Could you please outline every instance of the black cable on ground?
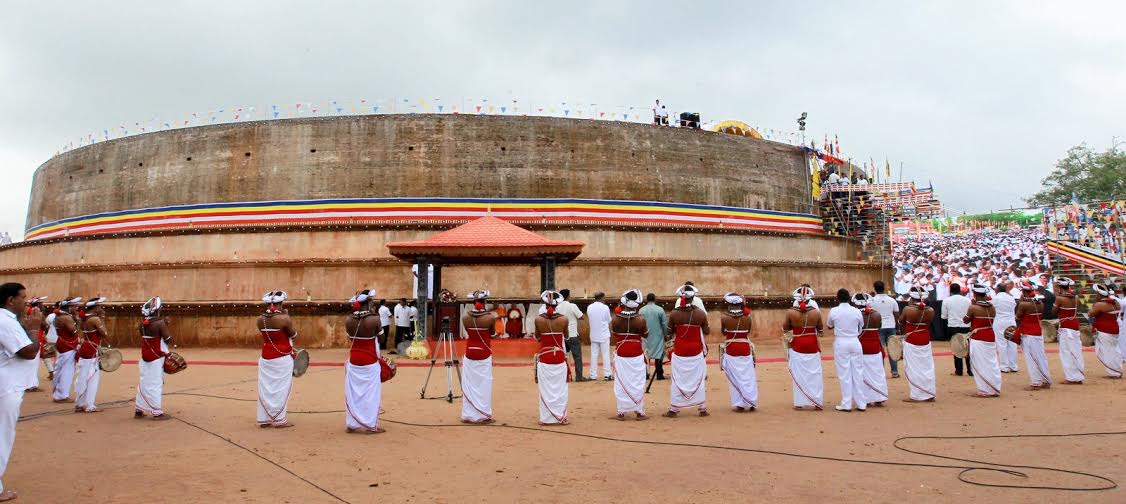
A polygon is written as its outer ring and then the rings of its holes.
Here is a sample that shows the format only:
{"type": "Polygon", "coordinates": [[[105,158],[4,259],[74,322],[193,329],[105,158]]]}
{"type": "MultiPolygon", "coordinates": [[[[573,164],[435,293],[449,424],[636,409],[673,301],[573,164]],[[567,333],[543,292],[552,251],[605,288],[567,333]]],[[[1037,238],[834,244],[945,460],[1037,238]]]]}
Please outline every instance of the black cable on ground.
{"type": "Polygon", "coordinates": [[[913,467],[947,469],[962,469],[957,478],[964,483],[986,487],[1011,488],[1041,490],[1086,491],[1100,491],[1114,489],[1119,485],[1113,480],[1099,475],[1078,471],[1049,467],[1011,465],[956,458],[903,448],[897,444],[901,441],[916,439],[939,439],[948,440],[1002,438],[1089,436],[1100,435],[1126,435],[1126,431],[1117,432],[1035,435],[979,436],[906,436],[896,439],[893,443],[893,447],[909,453],[976,464],[994,465],[998,467],[946,465],[857,459],[812,455],[781,451],[694,443],[684,443],[628,439],[573,432],[562,430],[500,424],[479,425],[471,424],[425,424],[392,420],[383,417],[381,421],[413,427],[478,427],[501,428],[548,433],[576,437],[633,444],[700,448],[730,451],[766,454],[824,461],[891,466],[896,467],[913,467]],[[1007,468],[1032,469],[1089,477],[1104,482],[1106,485],[1090,487],[1063,487],[1012,485],[985,483],[968,480],[964,476],[971,471],[989,471],[1028,479],[1027,473],[1007,468]]]}
{"type": "MultiPolygon", "coordinates": [[[[574,432],[563,430],[501,424],[478,425],[474,424],[433,424],[399,421],[383,417],[381,421],[405,426],[431,428],[467,427],[508,429],[543,433],[631,444],[711,449],[747,453],[755,453],[821,461],[901,467],[911,467],[960,470],[957,477],[959,481],[976,486],[1018,489],[1072,491],[1103,491],[1118,488],[1117,482],[1109,478],[1090,473],[1052,467],[1005,464],[946,456],[902,447],[901,442],[915,440],[957,440],[1018,438],[1053,438],[1126,435],[1126,431],[1048,434],[1030,434],[967,436],[903,436],[893,441],[893,447],[904,452],[977,465],[949,465],[857,459],[804,454],[784,451],[693,443],[684,443],[628,439],[574,432]],[[1081,487],[1070,487],[985,483],[967,479],[967,475],[975,471],[991,472],[1028,479],[1028,474],[1015,469],[1030,469],[1091,478],[1103,482],[1099,486],[1081,487]]],[[[232,440],[178,417],[173,418],[227,442],[277,467],[342,502],[347,501],[275,462],[232,440]]],[[[183,392],[171,392],[165,395],[185,395],[246,402],[252,402],[256,400],[216,395],[183,392]]],[[[343,410],[318,410],[314,411],[291,412],[312,414],[339,413],[343,410]]],[[[64,412],[47,412],[31,417],[36,418],[64,412]]],[[[119,401],[111,404],[124,406],[130,401],[119,401]]]]}
{"type": "MultiPolygon", "coordinates": [[[[978,465],[965,466],[869,460],[812,455],[781,451],[694,443],[683,443],[627,439],[553,429],[502,424],[477,425],[473,424],[430,424],[399,421],[383,417],[381,421],[405,426],[433,428],[448,427],[479,427],[502,428],[538,432],[614,442],[648,445],[699,448],[774,455],[823,461],[903,467],[914,467],[944,469],[960,469],[958,480],[968,484],[985,487],[1042,490],[1079,491],[1101,491],[1117,488],[1117,482],[1106,477],[1086,472],[1050,467],[1005,464],[946,456],[907,448],[900,445],[902,441],[919,440],[959,440],[1017,438],[1048,438],[1114,435],[1126,435],[1126,431],[1081,433],[996,435],[978,436],[905,436],[896,439],[892,444],[896,449],[909,453],[978,465]],[[980,482],[967,479],[968,474],[975,471],[988,471],[1027,479],[1029,474],[1014,469],[1031,469],[1092,478],[1101,481],[1105,485],[1089,487],[1067,487],[1001,484],[980,482]]],[[[190,395],[237,401],[251,401],[255,400],[215,395],[184,393],[190,395]]],[[[325,410],[299,412],[314,414],[343,412],[340,410],[325,410]]]]}
{"type": "Polygon", "coordinates": [[[282,470],[339,501],[346,504],[351,504],[350,502],[298,474],[274,461],[230,439],[182,418],[174,415],[173,419],[190,426],[224,441],[266,462],[282,470]]]}

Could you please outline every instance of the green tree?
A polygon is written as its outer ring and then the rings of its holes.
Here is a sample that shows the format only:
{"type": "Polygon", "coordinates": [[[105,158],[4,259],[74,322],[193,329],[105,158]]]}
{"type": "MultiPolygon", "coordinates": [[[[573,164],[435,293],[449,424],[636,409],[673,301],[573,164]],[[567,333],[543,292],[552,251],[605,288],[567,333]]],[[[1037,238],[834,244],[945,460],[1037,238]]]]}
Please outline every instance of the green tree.
{"type": "Polygon", "coordinates": [[[1067,156],[1056,163],[1055,168],[1046,178],[1042,179],[1043,189],[1025,200],[1030,206],[1055,206],[1070,203],[1074,193],[1083,203],[1126,197],[1126,153],[1115,145],[1101,153],[1093,151],[1085,143],[1068,150],[1067,156]]]}

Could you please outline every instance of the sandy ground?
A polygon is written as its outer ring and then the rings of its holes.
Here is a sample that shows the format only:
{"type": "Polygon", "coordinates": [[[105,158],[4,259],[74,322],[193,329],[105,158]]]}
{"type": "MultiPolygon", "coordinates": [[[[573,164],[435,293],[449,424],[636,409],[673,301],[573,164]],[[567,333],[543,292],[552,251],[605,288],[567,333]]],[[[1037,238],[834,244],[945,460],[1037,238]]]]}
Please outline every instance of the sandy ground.
{"type": "MultiPolygon", "coordinates": [[[[20,502],[209,502],[288,503],[458,502],[756,501],[805,502],[831,499],[838,502],[1126,502],[1126,489],[1091,492],[987,488],[959,482],[957,469],[896,466],[905,462],[950,465],[973,465],[898,451],[891,444],[900,436],[1004,435],[1126,431],[1126,381],[1105,379],[1093,353],[1085,353],[1089,380],[1082,386],[1057,385],[1046,391],[1026,391],[1027,373],[1006,375],[1001,399],[972,399],[973,378],[952,376],[951,357],[936,357],[940,393],[936,404],[908,404],[905,379],[890,380],[892,402],[864,413],[792,411],[790,381],[784,362],[764,362],[759,365],[760,411],[742,414],[730,411],[725,379],[715,364],[709,366],[708,395],[712,416],[704,419],[685,411],[680,418],[622,422],[609,420],[615,409],[610,382],[571,383],[571,425],[542,431],[458,425],[460,402],[418,399],[427,367],[404,367],[384,389],[384,434],[367,436],[344,434],[343,367],[314,367],[295,383],[290,409],[294,429],[260,429],[254,424],[256,368],[243,365],[197,365],[166,380],[166,393],[183,392],[228,396],[239,401],[171,393],[165,397],[165,410],[215,435],[180,421],[155,422],[131,419],[138,367],[130,364],[103,376],[99,399],[105,412],[74,415],[71,405],[51,404],[47,392],[27,393],[4,486],[20,491],[20,502]],[[566,432],[635,440],[706,444],[888,462],[892,465],[872,465],[705,448],[627,443],[558,434],[566,432]],[[452,427],[417,427],[394,422],[448,424],[452,427]]],[[[971,440],[915,440],[904,442],[911,449],[1005,464],[1042,465],[1093,472],[1126,485],[1126,434],[1078,437],[971,440]]],[[[500,424],[536,428],[536,394],[530,367],[495,367],[494,410],[500,424]]],[[[982,482],[1080,487],[1104,484],[1089,478],[1030,470],[1031,480],[981,473],[966,476],[982,482]]],[[[189,361],[255,361],[258,355],[248,350],[188,350],[182,352],[189,361]]],[[[667,407],[669,381],[657,381],[646,401],[647,412],[657,416],[667,407]]],[[[825,361],[826,403],[840,400],[832,362],[825,361]]],[[[345,350],[313,351],[313,362],[343,362],[345,350]]],[[[430,393],[444,392],[445,376],[436,372],[430,393]]],[[[1062,377],[1057,354],[1048,354],[1056,381],[1062,377]]],[[[760,358],[780,357],[781,349],[760,347],[760,358]]],[[[126,358],[137,358],[136,349],[126,349],[126,358]]]]}

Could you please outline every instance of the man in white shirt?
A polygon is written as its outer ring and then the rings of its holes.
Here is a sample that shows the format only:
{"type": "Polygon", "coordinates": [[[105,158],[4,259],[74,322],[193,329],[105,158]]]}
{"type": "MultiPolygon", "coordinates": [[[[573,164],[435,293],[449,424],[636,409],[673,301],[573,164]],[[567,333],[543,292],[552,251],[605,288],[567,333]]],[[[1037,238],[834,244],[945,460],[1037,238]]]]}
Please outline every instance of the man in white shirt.
{"type": "Polygon", "coordinates": [[[589,380],[582,374],[582,347],[578,329],[578,320],[583,318],[583,313],[574,303],[570,302],[570,298],[571,294],[569,289],[563,289],[558,292],[563,298],[556,308],[556,312],[564,315],[567,319],[567,338],[566,343],[567,351],[570,352],[575,363],[575,381],[581,382],[589,380]]]}
{"type": "MultiPolygon", "coordinates": [[[[889,337],[895,335],[896,323],[898,317],[899,307],[898,303],[886,294],[886,285],[881,281],[876,281],[873,286],[876,293],[869,305],[881,315],[881,327],[879,333],[881,344],[886,348],[889,337]]],[[[892,378],[898,378],[898,361],[889,359],[892,378]]]]}
{"type": "Polygon", "coordinates": [[[394,345],[389,351],[389,353],[396,354],[400,342],[404,341],[410,341],[413,337],[411,325],[411,311],[406,299],[401,297],[400,302],[394,307],[393,314],[396,327],[396,332],[394,341],[394,345]]]}
{"type": "Polygon", "coordinates": [[[851,294],[845,289],[839,289],[837,295],[840,304],[831,310],[828,316],[827,327],[834,331],[834,361],[842,395],[841,403],[834,408],[839,411],[851,411],[854,407],[863,412],[868,404],[865,398],[863,376],[862,348],[859,338],[865,322],[863,312],[850,304],[851,294]]]}
{"type": "Polygon", "coordinates": [[[603,369],[604,380],[609,381],[613,380],[609,359],[610,329],[611,315],[609,307],[603,303],[604,293],[598,291],[594,296],[594,301],[587,307],[587,315],[590,329],[591,357],[589,379],[596,380],[600,356],[603,369]]]}
{"type": "Polygon", "coordinates": [[[1002,373],[1012,373],[1018,371],[1017,356],[1017,345],[1003,336],[1005,329],[1016,325],[1015,312],[1017,301],[1011,293],[1012,284],[1004,280],[996,286],[996,292],[993,296],[992,303],[996,311],[993,327],[995,335],[999,358],[999,365],[1002,373]]]}
{"type": "MultiPolygon", "coordinates": [[[[6,283],[0,286],[0,478],[5,474],[13,446],[20,409],[25,390],[31,387],[37,380],[38,364],[35,360],[39,353],[39,343],[31,340],[17,318],[26,308],[26,291],[23,285],[16,283],[6,283]]],[[[7,501],[17,498],[17,492],[5,488],[0,480],[0,501],[7,501]]]]}
{"type": "MultiPolygon", "coordinates": [[[[417,324],[419,320],[419,313],[417,305],[416,307],[416,302],[412,300],[409,307],[409,320],[411,327],[411,333],[412,335],[419,331],[417,324]]],[[[421,335],[424,337],[427,335],[421,335]]]]}
{"type": "MultiPolygon", "coordinates": [[[[970,327],[964,320],[971,302],[968,298],[961,294],[961,285],[951,283],[950,290],[951,295],[942,302],[941,307],[940,317],[946,321],[946,336],[949,341],[957,334],[970,332],[970,327]]],[[[963,376],[963,359],[953,356],[955,371],[955,375],[963,376]]],[[[972,368],[968,365],[969,355],[964,359],[967,363],[966,370],[969,376],[973,376],[972,368]]]]}
{"type": "Polygon", "coordinates": [[[386,351],[387,347],[387,340],[389,333],[390,325],[392,317],[392,312],[390,308],[386,306],[386,300],[382,298],[379,302],[378,314],[380,318],[380,322],[382,329],[380,348],[386,351]]]}

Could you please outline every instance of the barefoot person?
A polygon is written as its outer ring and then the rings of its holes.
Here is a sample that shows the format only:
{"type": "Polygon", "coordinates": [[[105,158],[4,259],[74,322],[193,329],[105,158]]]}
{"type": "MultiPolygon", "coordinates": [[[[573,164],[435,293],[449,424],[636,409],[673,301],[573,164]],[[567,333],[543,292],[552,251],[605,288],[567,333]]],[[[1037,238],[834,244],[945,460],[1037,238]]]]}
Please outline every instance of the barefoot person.
{"type": "MultiPolygon", "coordinates": [[[[58,333],[53,321],[57,316],[61,302],[60,300],[52,305],[45,304],[41,307],[45,317],[43,321],[43,329],[45,336],[44,341],[53,346],[57,345],[58,333]]],[[[57,349],[53,351],[54,357],[43,359],[43,363],[48,372],[47,380],[54,382],[54,374],[57,364],[58,354],[57,349]]]]}
{"type": "Polygon", "coordinates": [[[568,386],[570,371],[567,363],[564,342],[568,322],[565,316],[555,311],[556,307],[563,301],[563,296],[555,291],[549,290],[541,293],[541,300],[545,306],[535,320],[535,335],[541,346],[536,356],[536,375],[538,383],[539,417],[539,425],[564,425],[569,424],[567,409],[568,397],[568,386]]]}
{"type": "MultiPolygon", "coordinates": [[[[42,350],[45,342],[44,323],[44,312],[40,309],[43,303],[48,299],[44,296],[29,298],[26,303],[25,315],[21,323],[31,340],[37,342],[40,348],[40,352],[34,360],[36,368],[38,368],[40,358],[47,364],[49,373],[53,370],[48,359],[42,357],[42,350]]],[[[39,391],[39,382],[38,371],[34,376],[35,378],[34,385],[28,388],[26,392],[32,392],[39,391]]]]}
{"type": "Polygon", "coordinates": [[[737,293],[731,292],[724,295],[726,310],[720,314],[721,329],[724,339],[724,351],[721,355],[721,366],[727,379],[732,408],[737,412],[752,411],[757,409],[758,393],[756,370],[750,339],[754,333],[753,321],[750,309],[746,305],[745,298],[737,293]]]}
{"type": "Polygon", "coordinates": [[[1089,311],[1088,315],[1092,322],[1091,326],[1096,335],[1095,339],[1096,355],[1103,366],[1107,377],[1117,379],[1123,376],[1123,360],[1118,347],[1118,316],[1122,308],[1116,300],[1112,289],[1104,285],[1095,284],[1094,290],[1098,298],[1089,311]]]}
{"type": "Polygon", "coordinates": [[[78,363],[76,372],[75,387],[76,398],[75,411],[90,413],[102,411],[96,407],[96,397],[100,382],[101,372],[99,362],[99,351],[103,341],[108,334],[104,322],[105,311],[103,304],[106,299],[102,297],[95,297],[86,302],[84,311],[79,314],[82,330],[82,336],[80,345],[78,349],[78,363]]]}
{"type": "Polygon", "coordinates": [[[53,401],[57,403],[71,402],[70,393],[74,383],[77,360],[77,351],[79,343],[79,328],[76,320],[71,310],[82,302],[82,297],[75,297],[61,301],[53,322],[57,337],[56,347],[57,355],[52,397],[53,401]]]}
{"type": "Polygon", "coordinates": [[[879,332],[882,321],[881,315],[870,306],[871,298],[867,293],[856,293],[852,299],[852,304],[861,310],[865,324],[862,330],[859,340],[862,345],[863,379],[865,398],[868,405],[883,406],[889,398],[887,382],[883,364],[883,349],[880,341],[879,332]]]}
{"type": "Polygon", "coordinates": [[[144,304],[141,309],[143,319],[139,327],[141,338],[141,359],[138,363],[139,373],[139,382],[136,396],[134,417],[140,419],[147,414],[152,416],[153,420],[165,420],[171,417],[163,412],[162,401],[164,378],[164,364],[169,352],[168,344],[172,338],[165,319],[162,315],[162,301],[160,297],[153,297],[144,304]]]}
{"type": "Polygon", "coordinates": [[[909,289],[910,302],[901,313],[899,321],[905,328],[905,337],[903,349],[906,376],[909,386],[909,395],[908,402],[930,402],[936,400],[936,380],[932,350],[930,328],[935,311],[924,303],[928,293],[921,287],[915,286],[909,289]]]}
{"type": "Polygon", "coordinates": [[[490,293],[486,290],[476,290],[468,295],[473,304],[469,312],[461,320],[468,336],[464,358],[462,362],[462,379],[463,402],[460,420],[465,423],[487,424],[494,423],[492,403],[493,365],[491,346],[491,338],[498,315],[493,311],[486,309],[486,303],[490,293]]]}
{"type": "Polygon", "coordinates": [[[1064,372],[1065,384],[1082,384],[1085,378],[1085,365],[1082,355],[1082,343],[1079,332],[1080,324],[1077,315],[1077,302],[1073,279],[1065,277],[1058,277],[1054,283],[1056,297],[1053,308],[1059,318],[1059,328],[1057,333],[1059,350],[1059,358],[1064,372]]]}
{"type": "Polygon", "coordinates": [[[1000,395],[1002,382],[994,331],[994,319],[997,312],[988,299],[989,288],[982,284],[974,284],[971,289],[974,299],[964,319],[971,326],[969,356],[977,390],[976,397],[996,397],[1000,395]]]}
{"type": "Polygon", "coordinates": [[[619,308],[611,319],[610,328],[613,339],[616,343],[612,364],[614,380],[614,392],[617,409],[616,419],[625,420],[627,413],[634,413],[638,421],[649,419],[644,413],[644,392],[646,385],[647,364],[642,340],[648,333],[647,320],[638,313],[642,300],[641,290],[631,289],[622,295],[619,308]]]}
{"type": "Polygon", "coordinates": [[[991,301],[996,311],[993,329],[996,339],[995,343],[998,349],[999,365],[1002,373],[1014,373],[1019,370],[1016,357],[1018,345],[1003,337],[1006,329],[1016,325],[1015,311],[1016,307],[1016,300],[1010,292],[1013,287],[1009,281],[1003,280],[995,286],[996,292],[991,301]]]}
{"type": "Polygon", "coordinates": [[[293,323],[283,305],[288,296],[284,291],[272,291],[265,294],[261,300],[267,305],[265,312],[257,319],[256,323],[263,340],[262,352],[258,364],[258,381],[257,422],[260,427],[288,428],[294,426],[287,418],[287,406],[291,393],[293,380],[294,352],[292,341],[298,336],[293,323]]]}
{"type": "Polygon", "coordinates": [[[842,397],[840,404],[835,406],[836,411],[849,412],[854,410],[865,411],[867,406],[863,384],[862,348],[858,338],[865,324],[863,314],[856,308],[850,305],[851,295],[847,290],[842,288],[837,291],[838,305],[830,310],[826,326],[834,331],[834,362],[842,397]]]}
{"type": "MultiPolygon", "coordinates": [[[[15,439],[17,423],[25,391],[37,380],[38,365],[34,361],[39,353],[39,344],[30,338],[19,322],[19,316],[26,308],[26,290],[23,285],[16,283],[0,284],[0,478],[5,474],[15,439]]],[[[5,488],[0,481],[0,501],[7,501],[19,497],[14,490],[5,488]]]]}
{"type": "Polygon", "coordinates": [[[379,359],[380,350],[378,341],[382,334],[382,322],[375,306],[374,291],[366,289],[359,292],[349,300],[352,312],[345,321],[345,329],[350,340],[349,360],[345,363],[345,421],[347,433],[379,434],[385,431],[378,424],[381,401],[382,383],[381,379],[382,365],[379,359]]]}
{"type": "Polygon", "coordinates": [[[792,339],[787,343],[788,367],[792,379],[793,405],[795,409],[813,408],[821,411],[824,406],[823,393],[824,389],[820,350],[817,338],[822,328],[821,312],[810,304],[815,294],[812,288],[803,286],[793,292],[793,306],[787,311],[782,330],[792,333],[792,339]]]}
{"type": "Polygon", "coordinates": [[[687,284],[677,289],[678,303],[668,317],[669,321],[668,333],[674,337],[671,364],[670,406],[664,416],[672,418],[676,416],[681,408],[697,407],[699,416],[709,416],[706,406],[706,360],[707,348],[704,338],[709,332],[707,313],[693,304],[698,290],[693,285],[687,284]]]}
{"type": "Polygon", "coordinates": [[[1043,305],[1035,296],[1036,288],[1029,280],[1020,280],[1021,297],[1016,308],[1017,325],[1014,334],[1014,342],[1020,345],[1024,355],[1031,389],[1045,389],[1051,386],[1051,378],[1043,341],[1041,322],[1044,310],[1043,305]]]}

